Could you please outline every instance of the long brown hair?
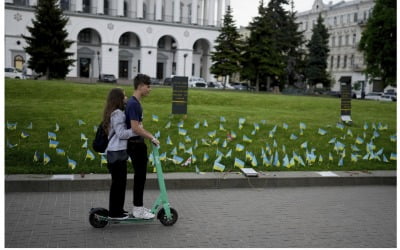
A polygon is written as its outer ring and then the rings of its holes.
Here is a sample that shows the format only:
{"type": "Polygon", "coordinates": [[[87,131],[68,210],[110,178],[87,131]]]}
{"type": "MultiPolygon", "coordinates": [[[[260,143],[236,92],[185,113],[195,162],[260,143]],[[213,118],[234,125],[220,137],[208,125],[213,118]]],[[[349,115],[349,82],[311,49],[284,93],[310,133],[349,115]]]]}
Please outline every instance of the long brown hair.
{"type": "Polygon", "coordinates": [[[107,99],[104,110],[103,115],[103,128],[107,134],[108,134],[110,126],[110,121],[111,113],[117,109],[125,110],[124,109],[125,107],[124,102],[125,96],[124,91],[120,88],[113,88],[109,93],[107,99]]]}

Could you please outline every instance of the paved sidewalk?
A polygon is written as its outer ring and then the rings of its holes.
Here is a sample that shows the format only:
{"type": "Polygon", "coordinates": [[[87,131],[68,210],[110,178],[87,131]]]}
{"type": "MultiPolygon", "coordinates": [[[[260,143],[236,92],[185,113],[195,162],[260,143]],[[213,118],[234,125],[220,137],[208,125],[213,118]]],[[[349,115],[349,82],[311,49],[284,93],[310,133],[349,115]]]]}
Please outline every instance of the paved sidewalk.
{"type": "MultiPolygon", "coordinates": [[[[143,247],[223,247],[232,248],[236,247],[283,248],[289,247],[314,248],[381,248],[396,248],[396,186],[390,185],[368,186],[352,186],[304,187],[265,188],[177,189],[168,191],[171,204],[178,212],[179,218],[174,226],[166,227],[157,221],[147,224],[111,225],[98,229],[91,227],[88,221],[88,212],[90,208],[99,206],[108,207],[108,191],[64,192],[14,192],[5,194],[5,247],[35,247],[39,248],[50,247],[84,248],[127,247],[132,248],[143,247]]],[[[158,190],[145,190],[145,205],[150,206],[158,194],[158,190]]],[[[128,190],[126,197],[125,208],[129,208],[132,201],[132,191],[128,190]]]]}
{"type": "MultiPolygon", "coordinates": [[[[317,186],[369,185],[396,185],[396,171],[337,171],[327,172],[299,171],[284,171],[280,172],[259,172],[259,177],[246,177],[239,173],[230,172],[226,173],[214,172],[201,174],[191,173],[164,173],[166,184],[168,189],[217,188],[232,188],[255,187],[259,188],[274,187],[317,186]]],[[[47,192],[85,191],[108,190],[110,183],[110,174],[89,174],[82,177],[81,175],[5,175],[5,192],[47,192]]],[[[150,172],[147,176],[146,189],[158,189],[158,184],[156,174],[150,172]]],[[[128,188],[133,185],[133,174],[128,174],[128,188]]]]}

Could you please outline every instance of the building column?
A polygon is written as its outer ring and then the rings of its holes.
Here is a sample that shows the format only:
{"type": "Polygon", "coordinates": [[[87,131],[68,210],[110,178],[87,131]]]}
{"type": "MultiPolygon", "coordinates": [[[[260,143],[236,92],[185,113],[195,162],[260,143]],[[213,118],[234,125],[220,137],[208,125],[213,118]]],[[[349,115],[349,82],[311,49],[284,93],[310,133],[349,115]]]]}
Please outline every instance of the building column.
{"type": "Polygon", "coordinates": [[[230,7],[230,0],[225,0],[225,9],[226,11],[229,5],[230,7]]]}
{"type": "Polygon", "coordinates": [[[119,61],[118,63],[119,57],[119,44],[109,44],[105,45],[102,45],[101,48],[101,68],[100,72],[103,74],[112,74],[119,78],[119,61]]]}
{"type": "Polygon", "coordinates": [[[156,0],[156,17],[155,15],[156,20],[162,20],[162,0],[156,0]]]}
{"type": "MultiPolygon", "coordinates": [[[[37,0],[29,0],[29,6],[36,6],[37,4],[37,0]]],[[[9,1],[9,2],[13,3],[13,0],[9,1]]]]}
{"type": "Polygon", "coordinates": [[[204,0],[197,0],[199,1],[199,5],[200,7],[198,11],[198,22],[200,25],[204,25],[204,17],[203,13],[204,9],[204,0]]]}
{"type": "Polygon", "coordinates": [[[198,0],[192,0],[191,13],[192,14],[191,19],[191,24],[196,24],[198,23],[197,18],[198,20],[198,12],[197,14],[198,8],[197,9],[198,5],[198,0]]]}
{"type": "Polygon", "coordinates": [[[222,25],[222,18],[223,20],[222,13],[222,0],[218,0],[217,16],[217,27],[221,27],[222,25]]]}
{"type": "Polygon", "coordinates": [[[150,0],[149,2],[149,6],[147,8],[147,19],[150,20],[155,20],[155,0],[150,0]]]}
{"type": "Polygon", "coordinates": [[[104,14],[104,0],[97,0],[97,14],[104,14]]]}
{"type": "Polygon", "coordinates": [[[75,9],[76,12],[82,12],[83,10],[83,4],[82,0],[76,0],[76,4],[75,9]]]}
{"type": "Polygon", "coordinates": [[[124,16],[124,0],[118,0],[117,3],[117,16],[124,16]]]}
{"type": "Polygon", "coordinates": [[[180,12],[180,0],[173,0],[174,2],[173,18],[173,21],[176,22],[180,22],[181,13],[180,12]]]}
{"type": "Polygon", "coordinates": [[[208,6],[208,11],[209,9],[208,16],[208,25],[211,26],[215,26],[214,21],[215,23],[215,0],[208,0],[209,5],[208,6]]]}
{"type": "Polygon", "coordinates": [[[136,17],[139,18],[143,18],[143,0],[137,0],[137,9],[136,7],[137,12],[136,15],[137,13],[136,17]]]}
{"type": "Polygon", "coordinates": [[[141,67],[141,73],[145,74],[151,77],[156,77],[157,54],[157,49],[156,47],[148,46],[142,46],[140,51],[141,55],[141,64],[140,69],[141,67]]]}

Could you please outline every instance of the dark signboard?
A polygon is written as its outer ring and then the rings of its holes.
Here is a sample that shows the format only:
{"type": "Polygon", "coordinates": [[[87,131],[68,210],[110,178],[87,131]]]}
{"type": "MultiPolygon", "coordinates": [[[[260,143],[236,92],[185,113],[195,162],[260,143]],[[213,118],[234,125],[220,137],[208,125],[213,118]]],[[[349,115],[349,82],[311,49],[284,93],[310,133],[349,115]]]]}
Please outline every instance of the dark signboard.
{"type": "Polygon", "coordinates": [[[347,122],[351,122],[351,101],[352,97],[351,90],[351,78],[350,76],[348,77],[341,77],[339,80],[341,88],[341,115],[342,121],[347,122]]]}
{"type": "Polygon", "coordinates": [[[182,77],[176,76],[172,78],[172,86],[173,90],[172,99],[172,114],[187,114],[187,109],[188,89],[188,77],[182,77]]]}

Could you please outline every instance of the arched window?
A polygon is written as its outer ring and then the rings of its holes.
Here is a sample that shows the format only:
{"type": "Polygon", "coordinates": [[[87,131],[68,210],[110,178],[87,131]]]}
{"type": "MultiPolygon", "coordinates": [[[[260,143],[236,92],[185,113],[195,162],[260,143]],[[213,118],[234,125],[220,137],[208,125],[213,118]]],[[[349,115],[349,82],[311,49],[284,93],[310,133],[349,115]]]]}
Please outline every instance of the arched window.
{"type": "Polygon", "coordinates": [[[16,55],[14,58],[14,67],[17,69],[22,70],[24,62],[24,58],[20,55],[16,55]]]}

